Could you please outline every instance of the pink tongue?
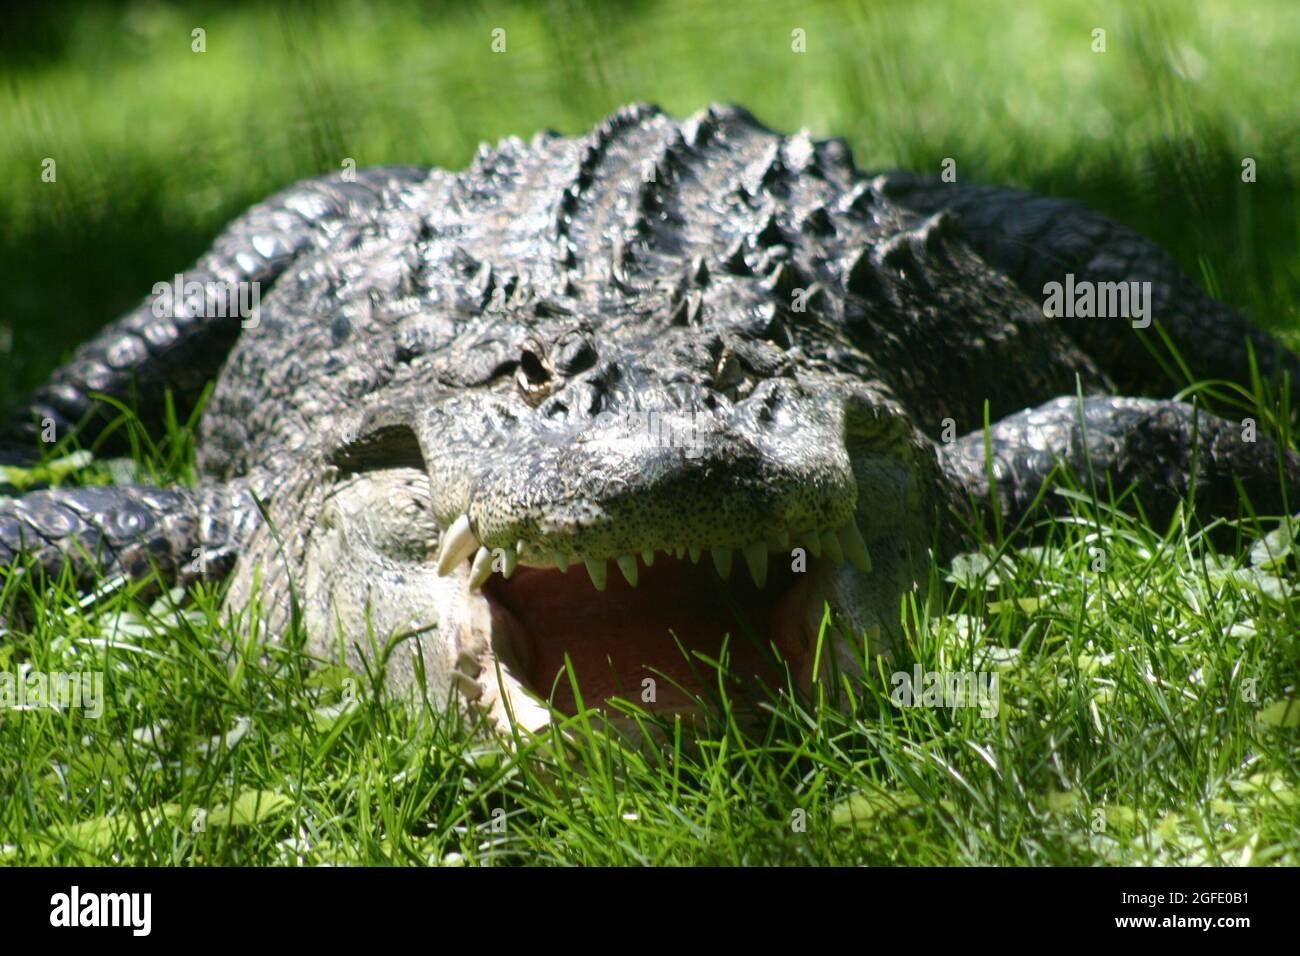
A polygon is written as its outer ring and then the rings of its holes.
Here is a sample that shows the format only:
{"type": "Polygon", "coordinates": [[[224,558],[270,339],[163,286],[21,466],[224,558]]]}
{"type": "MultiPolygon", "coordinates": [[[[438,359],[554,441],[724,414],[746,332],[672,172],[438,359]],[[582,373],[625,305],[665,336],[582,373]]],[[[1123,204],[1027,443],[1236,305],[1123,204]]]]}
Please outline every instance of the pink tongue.
{"type": "Polygon", "coordinates": [[[638,588],[629,586],[615,567],[611,567],[605,592],[597,592],[580,566],[565,574],[555,570],[519,568],[509,582],[494,576],[484,587],[489,599],[506,607],[519,622],[520,660],[526,664],[528,684],[543,697],[551,697],[560,710],[572,713],[576,708],[571,683],[563,668],[566,652],[577,676],[584,703],[590,706],[617,695],[651,709],[680,709],[691,705],[691,696],[674,684],[709,698],[716,692],[716,670],[696,654],[717,661],[725,634],[731,633],[728,650],[731,671],[741,676],[764,675],[770,683],[783,683],[768,664],[769,621],[776,624],[784,656],[798,648],[787,639],[798,634],[799,613],[786,591],[796,591],[788,577],[771,582],[760,592],[739,567],[730,582],[720,582],[710,568],[659,555],[653,568],[641,567],[638,588]]]}

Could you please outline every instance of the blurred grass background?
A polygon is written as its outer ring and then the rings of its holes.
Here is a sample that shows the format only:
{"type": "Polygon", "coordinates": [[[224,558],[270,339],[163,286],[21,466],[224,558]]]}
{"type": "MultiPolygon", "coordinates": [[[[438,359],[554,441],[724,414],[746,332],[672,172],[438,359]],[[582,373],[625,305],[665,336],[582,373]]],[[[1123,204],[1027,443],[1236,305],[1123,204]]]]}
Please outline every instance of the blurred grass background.
{"type": "Polygon", "coordinates": [[[479,143],[544,127],[579,133],[627,100],[649,100],[682,115],[718,99],[741,102],[773,128],[846,136],[861,167],[937,170],[944,156],[956,159],[961,180],[1004,182],[1083,200],[1157,239],[1224,298],[1250,310],[1257,322],[1298,342],[1297,196],[1300,5],[1287,0],[1175,2],[1027,3],[1022,0],[828,2],[719,4],[700,0],[417,3],[411,0],[256,3],[47,2],[4,15],[0,47],[0,412],[14,404],[81,340],[141,298],[153,282],[189,265],[227,220],[271,192],[297,179],[339,169],[349,156],[362,166],[396,162],[463,167],[479,143]],[[1257,161],[1258,182],[1241,183],[1244,157],[1257,161]],[[505,29],[506,53],[491,52],[492,30],[505,29]],[[57,182],[41,181],[46,157],[57,162],[57,182]],[[206,53],[191,51],[194,29],[205,30],[206,53]],[[1106,52],[1092,52],[1095,28],[1106,30],[1106,52]],[[791,50],[795,29],[806,31],[806,53],[791,50]]]}

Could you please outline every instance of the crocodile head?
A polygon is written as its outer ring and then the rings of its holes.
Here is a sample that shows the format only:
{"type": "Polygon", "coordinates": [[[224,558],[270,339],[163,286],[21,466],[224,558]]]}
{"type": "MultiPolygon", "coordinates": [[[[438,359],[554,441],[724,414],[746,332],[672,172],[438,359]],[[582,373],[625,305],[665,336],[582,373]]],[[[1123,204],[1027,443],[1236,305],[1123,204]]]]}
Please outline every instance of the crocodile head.
{"type": "MultiPolygon", "coordinates": [[[[454,687],[500,721],[546,722],[548,702],[562,712],[620,696],[653,710],[688,711],[720,686],[714,663],[725,653],[730,672],[755,695],[779,688],[806,689],[828,669],[856,672],[899,638],[900,599],[927,566],[946,486],[931,443],[896,390],[906,347],[897,331],[916,327],[918,305],[897,274],[914,269],[907,243],[934,245],[940,232],[914,232],[852,168],[843,144],[774,136],[737,108],[712,108],[681,125],[648,107],[621,111],[581,141],[540,134],[529,147],[512,139],[458,176],[433,175],[375,227],[340,238],[329,269],[301,269],[285,301],[322,303],[346,320],[313,387],[347,392],[347,400],[320,400],[310,427],[331,475],[320,503],[311,474],[285,523],[305,530],[303,593],[310,632],[343,637],[350,654],[374,636],[420,631],[414,643],[433,691],[454,687]],[[828,604],[835,627],[821,627],[828,604]]],[[[278,289],[264,305],[263,335],[280,335],[278,289]]],[[[284,363],[297,367],[300,338],[284,337],[284,363]]],[[[391,668],[417,666],[400,653],[391,668]]]]}
{"type": "Polygon", "coordinates": [[[724,636],[732,697],[746,700],[782,687],[808,691],[817,659],[823,671],[859,672],[870,655],[887,651],[897,636],[901,595],[915,581],[914,564],[929,548],[937,473],[932,449],[859,352],[816,320],[784,321],[757,282],[750,300],[739,283],[723,286],[716,307],[707,294],[687,324],[668,293],[660,300],[628,300],[622,322],[575,314],[481,316],[464,325],[444,354],[455,356],[371,396],[331,453],[338,477],[311,549],[306,593],[332,595],[321,622],[368,622],[376,633],[434,625],[418,644],[432,687],[453,686],[502,721],[507,713],[534,728],[549,718],[543,700],[564,713],[588,705],[622,697],[650,710],[686,711],[716,693],[724,636]],[[816,647],[828,604],[833,624],[816,647]]]}

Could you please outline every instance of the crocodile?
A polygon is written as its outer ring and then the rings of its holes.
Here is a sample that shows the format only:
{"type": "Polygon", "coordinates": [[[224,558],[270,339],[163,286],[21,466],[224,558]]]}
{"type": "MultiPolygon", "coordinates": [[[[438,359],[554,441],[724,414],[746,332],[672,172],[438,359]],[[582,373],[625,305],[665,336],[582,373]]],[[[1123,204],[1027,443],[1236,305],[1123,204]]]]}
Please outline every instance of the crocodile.
{"type": "Polygon", "coordinates": [[[827,667],[863,677],[876,658],[904,654],[900,604],[931,585],[933,561],[968,545],[978,521],[1047,522],[1063,497],[1044,493],[1062,474],[1117,494],[1128,489],[1154,521],[1185,504],[1208,516],[1280,513],[1300,485],[1300,461],[1245,425],[1168,397],[1180,385],[1146,347],[1163,330],[1187,374],[1239,381],[1296,375],[1297,358],[1189,280],[1169,254],[1131,230],[1074,201],[902,172],[860,172],[844,140],[773,132],[740,107],[716,104],[682,121],[640,103],[620,109],[583,136],[544,131],[481,148],[465,171],[390,166],[314,178],[289,187],[235,219],[197,263],[79,348],[0,429],[7,455],[31,455],[43,437],[102,438],[121,401],[156,428],[171,401],[188,408],[207,392],[196,440],[197,485],[47,488],[0,500],[0,565],[33,574],[72,574],[82,588],[108,580],[227,581],[226,606],[274,641],[301,625],[312,653],[363,668],[380,652],[391,688],[464,702],[497,727],[539,728],[559,714],[623,698],[664,713],[688,713],[718,681],[708,662],[724,659],[737,690],[808,691],[827,667]],[[1059,290],[1097,289],[1097,309],[1062,307],[1059,290]]]}

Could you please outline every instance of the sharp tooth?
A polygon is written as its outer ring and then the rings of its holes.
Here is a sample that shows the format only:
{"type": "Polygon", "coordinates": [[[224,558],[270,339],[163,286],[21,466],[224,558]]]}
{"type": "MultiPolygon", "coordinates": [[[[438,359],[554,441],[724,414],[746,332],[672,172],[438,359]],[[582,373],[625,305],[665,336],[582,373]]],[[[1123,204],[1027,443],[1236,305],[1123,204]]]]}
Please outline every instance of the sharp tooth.
{"type": "Polygon", "coordinates": [[[618,565],[624,577],[630,586],[636,587],[638,582],[638,567],[636,557],[630,554],[621,556],[616,559],[618,565]]]}
{"type": "Polygon", "coordinates": [[[819,534],[814,530],[808,532],[802,536],[802,542],[808,551],[815,557],[821,557],[821,542],[819,534]]]}
{"type": "Polygon", "coordinates": [[[837,563],[842,562],[844,557],[838,536],[834,531],[827,531],[821,535],[822,548],[830,559],[837,563]]]}
{"type": "Polygon", "coordinates": [[[485,547],[480,547],[474,558],[470,573],[469,588],[472,592],[478,590],[492,573],[492,553],[485,547]]]}
{"type": "Polygon", "coordinates": [[[695,547],[688,547],[688,551],[692,564],[698,564],[700,560],[702,552],[702,549],[695,547]]]}
{"type": "Polygon", "coordinates": [[[583,559],[593,585],[597,591],[603,592],[606,587],[608,570],[606,560],[583,559]]]}
{"type": "Polygon", "coordinates": [[[686,549],[682,547],[674,548],[674,556],[678,561],[684,558],[686,554],[686,549]]]}
{"type": "Polygon", "coordinates": [[[720,577],[725,581],[729,578],[731,571],[733,554],[731,550],[722,548],[714,548],[711,553],[713,563],[720,577]]]}
{"type": "Polygon", "coordinates": [[[651,567],[654,561],[655,553],[653,549],[648,550],[641,551],[641,557],[642,561],[647,567],[651,567]]]}
{"type": "Polygon", "coordinates": [[[436,568],[438,576],[447,576],[456,567],[473,554],[481,546],[470,526],[468,515],[463,513],[451,526],[444,536],[436,568]]]}
{"type": "Polygon", "coordinates": [[[519,545],[514,548],[507,548],[503,550],[503,565],[502,576],[507,579],[511,577],[518,563],[518,557],[519,545]]]}
{"type": "Polygon", "coordinates": [[[461,672],[472,678],[477,678],[481,673],[483,668],[480,662],[470,653],[466,651],[461,651],[456,658],[455,669],[461,672]]]}
{"type": "Polygon", "coordinates": [[[843,552],[849,561],[862,572],[869,573],[872,569],[872,561],[865,542],[855,521],[851,520],[840,532],[840,540],[843,552]]]}
{"type": "Polygon", "coordinates": [[[567,573],[570,564],[569,557],[560,551],[553,551],[551,556],[557,568],[563,573],[567,573]]]}
{"type": "Polygon", "coordinates": [[[476,680],[461,672],[452,670],[451,675],[452,682],[466,700],[472,702],[477,701],[483,694],[483,687],[476,680]]]}
{"type": "Polygon", "coordinates": [[[764,587],[766,581],[768,564],[768,556],[767,547],[764,542],[756,542],[744,548],[743,553],[752,578],[756,587],[760,588],[764,587]]]}
{"type": "Polygon", "coordinates": [[[769,543],[772,550],[779,551],[786,551],[789,547],[789,530],[783,527],[770,534],[769,543]]]}

